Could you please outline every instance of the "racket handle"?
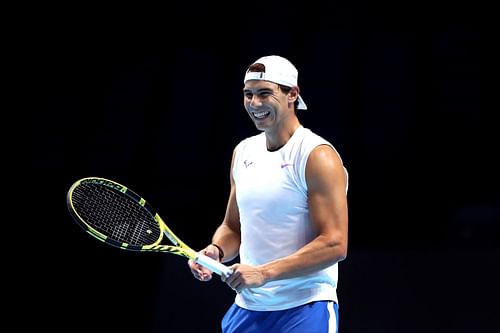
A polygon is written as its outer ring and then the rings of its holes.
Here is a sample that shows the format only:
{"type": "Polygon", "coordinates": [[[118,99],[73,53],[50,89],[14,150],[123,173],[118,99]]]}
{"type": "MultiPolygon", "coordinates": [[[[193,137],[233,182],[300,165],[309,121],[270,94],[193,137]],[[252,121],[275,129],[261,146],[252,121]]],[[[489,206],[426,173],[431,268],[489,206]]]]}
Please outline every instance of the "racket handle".
{"type": "Polygon", "coordinates": [[[196,262],[205,267],[209,269],[213,272],[221,276],[229,277],[232,273],[232,270],[227,266],[207,256],[200,253],[198,253],[196,258],[195,261],[196,262]]]}

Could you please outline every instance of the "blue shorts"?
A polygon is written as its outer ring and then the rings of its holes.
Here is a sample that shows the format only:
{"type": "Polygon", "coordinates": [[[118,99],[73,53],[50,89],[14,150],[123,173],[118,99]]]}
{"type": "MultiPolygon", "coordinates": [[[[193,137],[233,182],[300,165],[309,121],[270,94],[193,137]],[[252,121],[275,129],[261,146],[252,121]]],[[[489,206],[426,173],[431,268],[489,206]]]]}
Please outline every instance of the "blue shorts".
{"type": "Polygon", "coordinates": [[[338,307],[337,303],[330,301],[316,301],[304,305],[289,309],[276,311],[255,311],[244,309],[234,304],[228,310],[222,320],[222,332],[225,333],[285,333],[338,333],[338,307]]]}

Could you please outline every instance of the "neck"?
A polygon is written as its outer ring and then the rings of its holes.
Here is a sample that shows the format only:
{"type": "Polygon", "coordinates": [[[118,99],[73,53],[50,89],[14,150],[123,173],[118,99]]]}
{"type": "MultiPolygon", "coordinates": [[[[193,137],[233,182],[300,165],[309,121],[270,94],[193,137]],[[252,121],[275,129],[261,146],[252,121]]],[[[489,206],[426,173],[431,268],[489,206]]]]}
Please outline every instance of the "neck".
{"type": "Polygon", "coordinates": [[[266,132],[266,146],[269,151],[274,151],[279,149],[285,145],[289,140],[297,129],[301,124],[296,117],[295,121],[289,123],[285,126],[281,127],[274,131],[266,132]]]}

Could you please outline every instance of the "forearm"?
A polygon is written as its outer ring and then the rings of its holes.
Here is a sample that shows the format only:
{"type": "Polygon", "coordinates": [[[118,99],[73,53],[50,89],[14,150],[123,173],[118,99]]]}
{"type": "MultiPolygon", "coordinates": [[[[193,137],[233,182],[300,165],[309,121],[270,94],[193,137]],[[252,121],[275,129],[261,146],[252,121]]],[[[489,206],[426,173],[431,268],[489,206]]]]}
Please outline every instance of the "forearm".
{"type": "Polygon", "coordinates": [[[223,249],[224,253],[224,257],[222,258],[222,262],[228,262],[236,258],[239,253],[240,241],[240,237],[239,232],[232,230],[227,224],[223,223],[217,229],[212,238],[212,243],[216,244],[223,249]]]}
{"type": "Polygon", "coordinates": [[[317,238],[296,252],[290,255],[259,266],[266,281],[278,280],[283,279],[306,275],[313,272],[326,268],[336,263],[345,259],[347,246],[342,240],[331,240],[324,236],[318,236],[317,238]]]}

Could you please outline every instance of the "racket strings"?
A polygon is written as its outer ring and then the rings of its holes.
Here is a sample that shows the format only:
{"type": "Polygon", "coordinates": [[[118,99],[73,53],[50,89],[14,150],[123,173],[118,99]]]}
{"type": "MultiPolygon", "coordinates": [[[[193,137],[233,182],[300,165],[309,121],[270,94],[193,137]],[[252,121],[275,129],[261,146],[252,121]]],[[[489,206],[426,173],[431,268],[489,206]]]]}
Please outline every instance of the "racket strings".
{"type": "Polygon", "coordinates": [[[139,246],[153,244],[161,238],[161,231],[158,224],[151,213],[143,206],[126,194],[122,192],[104,185],[92,183],[88,183],[79,185],[73,192],[73,204],[76,211],[84,221],[99,232],[116,241],[139,246]]]}

